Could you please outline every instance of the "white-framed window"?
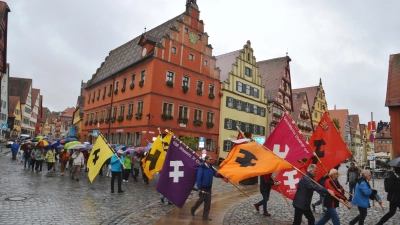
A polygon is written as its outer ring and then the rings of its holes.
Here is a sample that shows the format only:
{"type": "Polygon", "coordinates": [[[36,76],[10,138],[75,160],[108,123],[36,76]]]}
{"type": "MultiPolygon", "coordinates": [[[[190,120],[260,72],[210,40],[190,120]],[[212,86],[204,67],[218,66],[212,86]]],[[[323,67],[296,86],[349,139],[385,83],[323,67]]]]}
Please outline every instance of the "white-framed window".
{"type": "Polygon", "coordinates": [[[191,54],[189,54],[189,59],[192,61],[194,61],[194,54],[189,53],[191,54]]]}
{"type": "Polygon", "coordinates": [[[253,124],[253,132],[252,133],[254,134],[258,134],[258,128],[256,124],[253,124]]]}
{"type": "Polygon", "coordinates": [[[134,84],[135,83],[136,75],[134,72],[131,76],[131,84],[134,84]]]}
{"type": "Polygon", "coordinates": [[[260,116],[263,116],[264,118],[265,114],[265,110],[266,109],[262,108],[260,110],[260,116]]]}
{"type": "Polygon", "coordinates": [[[173,46],[171,49],[171,52],[174,54],[176,54],[177,50],[177,48],[173,46]]]}
{"type": "Polygon", "coordinates": [[[210,123],[214,123],[214,113],[212,112],[207,112],[207,122],[210,123]]]}
{"type": "Polygon", "coordinates": [[[259,97],[258,89],[256,88],[254,88],[253,91],[253,96],[257,98],[259,97]]]}
{"type": "Polygon", "coordinates": [[[144,81],[145,79],[146,72],[147,71],[143,70],[141,72],[141,81],[144,81]]]}
{"type": "Polygon", "coordinates": [[[245,111],[248,112],[250,112],[250,103],[246,103],[245,107],[245,111]]]}
{"type": "Polygon", "coordinates": [[[249,95],[251,94],[251,86],[250,85],[246,85],[246,94],[249,95]]]}
{"type": "Polygon", "coordinates": [[[214,95],[215,93],[214,92],[215,88],[214,85],[209,85],[209,93],[210,95],[214,95]]]}
{"type": "Polygon", "coordinates": [[[107,117],[105,118],[109,119],[111,114],[111,108],[107,108],[107,117]]]}
{"type": "Polygon", "coordinates": [[[229,119],[227,121],[227,129],[232,129],[232,121],[233,120],[229,119]]]}
{"type": "Polygon", "coordinates": [[[253,113],[256,114],[257,114],[258,110],[258,106],[257,105],[253,105],[253,113]]]}
{"type": "Polygon", "coordinates": [[[126,106],[122,105],[120,107],[120,116],[124,116],[124,111],[125,107],[126,106]]]}
{"type": "Polygon", "coordinates": [[[203,91],[203,81],[198,80],[197,83],[197,90],[203,91]]]}
{"type": "Polygon", "coordinates": [[[245,126],[245,130],[246,132],[250,132],[250,124],[246,123],[245,126]]]}
{"type": "Polygon", "coordinates": [[[179,118],[181,118],[188,119],[189,111],[189,107],[181,105],[179,106],[179,110],[178,114],[179,118]]]}
{"type": "Polygon", "coordinates": [[[216,149],[216,141],[211,139],[206,139],[205,148],[207,151],[215,151],[216,149]]]}
{"type": "Polygon", "coordinates": [[[202,121],[202,117],[203,111],[200,109],[194,109],[194,120],[198,120],[202,121]]]}
{"type": "Polygon", "coordinates": [[[143,111],[144,101],[142,100],[140,101],[138,101],[137,104],[137,113],[143,113],[143,111]]]}
{"type": "Polygon", "coordinates": [[[208,66],[208,60],[204,60],[204,66],[208,66]]]}
{"type": "Polygon", "coordinates": [[[122,88],[126,88],[126,86],[127,78],[125,76],[123,80],[123,84],[122,88]]]}
{"type": "Polygon", "coordinates": [[[174,72],[170,71],[167,71],[166,77],[166,81],[170,81],[173,82],[174,76],[174,72]]]}
{"type": "Polygon", "coordinates": [[[173,103],[167,102],[163,102],[163,114],[172,115],[173,115],[173,103]]]}
{"type": "Polygon", "coordinates": [[[237,127],[241,128],[241,124],[242,122],[238,120],[237,122],[236,120],[236,125],[237,127]]]}
{"type": "Polygon", "coordinates": [[[243,84],[241,82],[237,82],[237,91],[240,92],[244,92],[242,90],[243,84]]]}
{"type": "Polygon", "coordinates": [[[100,119],[104,119],[104,116],[105,110],[102,110],[100,113],[100,119]]]}
{"type": "Polygon", "coordinates": [[[108,87],[104,86],[103,99],[106,95],[106,92],[107,88],[108,87]]]}
{"type": "Polygon", "coordinates": [[[182,86],[184,86],[189,87],[189,83],[190,79],[188,76],[183,76],[182,81],[182,86]]]}
{"type": "Polygon", "coordinates": [[[112,112],[112,117],[116,117],[117,111],[117,107],[113,107],[112,112]]]}
{"type": "Polygon", "coordinates": [[[236,106],[237,110],[242,110],[242,101],[241,100],[237,100],[236,102],[236,106]]]}
{"type": "Polygon", "coordinates": [[[95,114],[95,120],[98,120],[98,117],[99,113],[97,111],[95,114]]]}
{"type": "Polygon", "coordinates": [[[228,106],[229,108],[233,108],[233,98],[232,97],[228,97],[227,101],[228,99],[228,106]]]}
{"type": "Polygon", "coordinates": [[[115,90],[118,90],[119,85],[119,81],[116,81],[115,90]]]}
{"type": "Polygon", "coordinates": [[[247,67],[245,67],[245,75],[251,77],[252,76],[252,72],[251,68],[247,67]]]}
{"type": "Polygon", "coordinates": [[[133,115],[133,110],[134,104],[133,103],[129,103],[128,106],[128,115],[133,115]]]}

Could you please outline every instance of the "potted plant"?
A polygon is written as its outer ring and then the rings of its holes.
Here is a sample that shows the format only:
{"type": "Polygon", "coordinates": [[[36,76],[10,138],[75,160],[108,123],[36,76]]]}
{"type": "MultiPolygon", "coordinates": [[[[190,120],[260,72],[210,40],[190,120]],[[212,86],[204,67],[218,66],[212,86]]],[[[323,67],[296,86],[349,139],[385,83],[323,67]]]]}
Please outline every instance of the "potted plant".
{"type": "Polygon", "coordinates": [[[100,119],[99,122],[100,124],[104,122],[104,119],[100,119]]]}
{"type": "Polygon", "coordinates": [[[122,93],[125,92],[126,88],[125,90],[125,87],[122,87],[121,91],[122,93]]]}
{"type": "Polygon", "coordinates": [[[114,92],[115,96],[118,92],[118,89],[117,88],[114,92]]]}
{"type": "Polygon", "coordinates": [[[119,116],[118,119],[119,122],[122,122],[124,120],[124,116],[119,116]]]}
{"type": "Polygon", "coordinates": [[[173,116],[172,115],[168,115],[168,119],[171,120],[173,119],[173,116]]]}
{"type": "Polygon", "coordinates": [[[113,118],[112,116],[110,120],[112,120],[110,121],[114,123],[116,121],[116,117],[114,116],[113,118]]]}
{"type": "Polygon", "coordinates": [[[84,125],[86,125],[84,126],[88,125],[88,121],[85,121],[84,125]]]}
{"type": "Polygon", "coordinates": [[[97,98],[97,101],[99,101],[100,97],[99,95],[97,98]]]}
{"type": "Polygon", "coordinates": [[[93,123],[93,121],[91,119],[89,122],[89,125],[92,125],[93,123]]]}
{"type": "Polygon", "coordinates": [[[166,85],[170,87],[173,87],[173,82],[171,81],[166,81],[166,85]]]}
{"type": "Polygon", "coordinates": [[[126,119],[129,120],[133,119],[132,118],[132,114],[128,114],[127,116],[126,114],[126,119]]]}
{"type": "Polygon", "coordinates": [[[183,118],[180,117],[176,120],[180,123],[183,123],[183,118]]]}
{"type": "Polygon", "coordinates": [[[111,119],[107,118],[105,119],[105,123],[109,123],[109,120],[111,119]]]}
{"type": "Polygon", "coordinates": [[[94,97],[92,100],[92,103],[94,103],[94,97]]]}
{"type": "Polygon", "coordinates": [[[136,113],[135,118],[137,119],[141,119],[142,117],[142,113],[136,113]]]}
{"type": "Polygon", "coordinates": [[[108,95],[108,97],[111,97],[111,92],[109,92],[108,95]]]}
{"type": "Polygon", "coordinates": [[[197,95],[201,96],[203,92],[201,91],[203,90],[197,89],[196,94],[197,92],[197,95]]]}
{"type": "Polygon", "coordinates": [[[133,83],[130,84],[130,89],[132,90],[134,88],[135,84],[133,83]]]}
{"type": "Polygon", "coordinates": [[[161,116],[164,121],[166,121],[168,118],[168,114],[163,113],[161,116]]]}
{"type": "Polygon", "coordinates": [[[98,120],[96,119],[92,122],[95,124],[99,123],[98,122],[98,120]]]}
{"type": "Polygon", "coordinates": [[[182,121],[182,123],[187,124],[188,122],[188,118],[183,118],[182,121]]]}
{"type": "Polygon", "coordinates": [[[182,89],[185,94],[188,90],[190,88],[187,86],[182,86],[182,89]]]}
{"type": "Polygon", "coordinates": [[[105,98],[105,93],[102,97],[103,101],[105,98]]]}
{"type": "Polygon", "coordinates": [[[144,86],[144,80],[140,80],[142,81],[139,81],[139,86],[142,87],[144,86]]]}
{"type": "Polygon", "coordinates": [[[273,113],[273,116],[279,119],[282,117],[281,115],[277,113],[273,113]]]}
{"type": "Polygon", "coordinates": [[[200,120],[194,120],[193,123],[195,126],[200,126],[204,123],[200,120]]]}
{"type": "Polygon", "coordinates": [[[211,93],[208,95],[209,100],[210,99],[214,99],[215,97],[215,95],[211,93]]]}
{"type": "Polygon", "coordinates": [[[212,122],[207,122],[206,124],[207,128],[212,128],[214,125],[214,123],[212,122]]]}

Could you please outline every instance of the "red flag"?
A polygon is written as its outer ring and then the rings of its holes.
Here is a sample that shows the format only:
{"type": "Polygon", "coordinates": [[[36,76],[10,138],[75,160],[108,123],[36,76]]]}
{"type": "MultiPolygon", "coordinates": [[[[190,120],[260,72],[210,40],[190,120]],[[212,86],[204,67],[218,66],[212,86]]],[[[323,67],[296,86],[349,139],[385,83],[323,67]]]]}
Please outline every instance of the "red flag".
{"type": "Polygon", "coordinates": [[[313,155],[313,151],[303,137],[294,124],[293,120],[285,113],[277,126],[269,136],[265,142],[264,146],[272,150],[275,154],[284,159],[290,163],[295,162],[300,159],[307,158],[313,155]]]}
{"type": "MultiPolygon", "coordinates": [[[[337,166],[352,155],[348,149],[346,144],[343,140],[338,130],[335,128],[333,123],[329,117],[326,111],[318,124],[318,125],[315,131],[309,141],[310,144],[317,156],[318,156],[328,172],[331,169],[337,166]]],[[[317,180],[327,173],[323,168],[316,158],[317,157],[313,157],[308,160],[308,163],[312,163],[318,165],[318,172],[314,179],[317,180]]]]}
{"type": "MultiPolygon", "coordinates": [[[[281,182],[279,186],[274,185],[273,184],[272,189],[278,192],[280,192],[278,188],[279,187],[281,190],[283,195],[292,200],[293,200],[296,193],[297,187],[300,180],[303,176],[301,173],[296,170],[292,168],[290,169],[289,169],[278,171],[274,179],[281,182]]],[[[306,173],[307,166],[305,163],[301,162],[295,162],[291,164],[298,168],[304,173],[306,173]]]]}

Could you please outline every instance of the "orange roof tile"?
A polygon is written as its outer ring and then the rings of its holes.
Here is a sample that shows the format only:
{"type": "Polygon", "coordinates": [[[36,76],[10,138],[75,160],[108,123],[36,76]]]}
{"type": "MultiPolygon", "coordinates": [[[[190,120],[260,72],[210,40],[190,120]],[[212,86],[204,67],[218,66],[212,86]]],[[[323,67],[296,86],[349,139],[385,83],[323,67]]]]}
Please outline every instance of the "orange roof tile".
{"type": "Polygon", "coordinates": [[[9,112],[8,117],[15,117],[14,114],[14,112],[20,100],[20,97],[18,96],[9,96],[9,112]]]}

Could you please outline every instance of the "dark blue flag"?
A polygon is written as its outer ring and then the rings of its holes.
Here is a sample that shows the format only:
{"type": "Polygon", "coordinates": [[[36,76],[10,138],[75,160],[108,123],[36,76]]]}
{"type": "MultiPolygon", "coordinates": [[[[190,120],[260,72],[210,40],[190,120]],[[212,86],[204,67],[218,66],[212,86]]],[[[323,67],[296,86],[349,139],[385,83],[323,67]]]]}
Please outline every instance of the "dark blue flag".
{"type": "Polygon", "coordinates": [[[156,190],[163,195],[175,205],[180,208],[184,205],[192,189],[196,182],[197,171],[202,161],[195,153],[183,144],[180,140],[173,138],[170,143],[167,153],[157,185],[156,190]]]}

